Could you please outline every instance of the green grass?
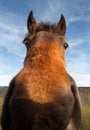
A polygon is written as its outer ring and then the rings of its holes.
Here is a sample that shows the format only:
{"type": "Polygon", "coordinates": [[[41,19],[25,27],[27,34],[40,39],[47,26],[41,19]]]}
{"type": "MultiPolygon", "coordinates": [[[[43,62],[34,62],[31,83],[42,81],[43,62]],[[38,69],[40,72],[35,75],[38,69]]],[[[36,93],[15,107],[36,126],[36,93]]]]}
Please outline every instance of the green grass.
{"type": "Polygon", "coordinates": [[[3,97],[0,97],[0,118],[1,116],[2,109],[3,101],[4,100],[3,97]]]}
{"type": "Polygon", "coordinates": [[[81,129],[79,130],[90,130],[90,106],[83,106],[83,120],[81,125],[81,129]]]}
{"type": "MultiPolygon", "coordinates": [[[[90,106],[83,106],[83,119],[80,130],[90,130],[90,106]]],[[[1,115],[3,102],[3,97],[0,97],[0,117],[1,115]]],[[[0,128],[0,130],[1,130],[1,129],[0,128]]]]}
{"type": "MultiPolygon", "coordinates": [[[[4,98],[0,96],[0,116],[1,118],[2,107],[4,98]]],[[[0,129],[1,130],[1,126],[0,129]]]]}

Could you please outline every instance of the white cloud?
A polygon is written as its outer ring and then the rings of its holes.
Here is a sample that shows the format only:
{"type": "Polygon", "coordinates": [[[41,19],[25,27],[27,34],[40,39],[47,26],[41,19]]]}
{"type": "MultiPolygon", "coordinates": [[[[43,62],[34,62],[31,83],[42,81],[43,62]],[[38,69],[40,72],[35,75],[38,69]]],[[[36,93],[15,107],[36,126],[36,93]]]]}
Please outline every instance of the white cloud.
{"type": "Polygon", "coordinates": [[[67,19],[67,27],[69,23],[70,25],[71,22],[84,21],[88,21],[89,23],[90,19],[90,16],[87,16],[83,14],[84,15],[74,16],[69,16],[67,19]]]}
{"type": "Polygon", "coordinates": [[[78,87],[87,87],[85,86],[90,87],[90,74],[84,74],[76,73],[72,73],[71,75],[74,79],[75,80],[78,87]]]}
{"type": "MultiPolygon", "coordinates": [[[[7,69],[7,65],[1,62],[0,64],[0,74],[1,74],[7,71],[8,67],[7,69]]],[[[1,61],[4,59],[1,60],[1,56],[0,58],[0,62],[1,61]]],[[[1,80],[1,79],[0,78],[0,80],[1,80]]]]}
{"type": "Polygon", "coordinates": [[[14,75],[0,75],[0,86],[8,86],[13,76],[14,75]]]}
{"type": "MultiPolygon", "coordinates": [[[[59,9],[60,11],[61,6],[60,2],[56,1],[48,1],[48,4],[45,10],[44,9],[39,17],[39,20],[42,21],[42,20],[46,22],[50,21],[50,19],[52,23],[53,21],[56,22],[55,17],[56,19],[56,14],[60,12],[59,9]]],[[[60,13],[58,17],[57,19],[59,19],[60,15],[60,13]]]]}
{"type": "Polygon", "coordinates": [[[81,74],[85,73],[89,74],[90,73],[90,69],[89,65],[90,65],[89,57],[86,56],[89,54],[80,53],[80,51],[78,52],[76,51],[77,52],[72,51],[74,52],[71,52],[75,54],[69,54],[67,58],[66,56],[67,65],[67,69],[69,72],[76,73],[81,73],[81,74]]]}
{"type": "Polygon", "coordinates": [[[70,49],[74,49],[72,48],[77,47],[83,43],[85,39],[84,40],[80,38],[76,39],[72,39],[68,41],[70,46],[69,50],[70,49]]]}
{"type": "Polygon", "coordinates": [[[0,60],[1,61],[0,64],[0,86],[8,86],[10,81],[15,73],[17,73],[18,70],[19,72],[20,66],[22,67],[22,65],[19,65],[20,63],[24,64],[21,62],[23,58],[25,55],[25,47],[22,43],[22,41],[26,32],[26,27],[25,29],[24,24],[23,22],[19,23],[21,21],[17,21],[20,19],[16,17],[20,17],[19,16],[10,12],[3,12],[5,11],[1,12],[0,10],[0,45],[1,49],[0,60]],[[16,64],[14,64],[15,62],[14,61],[14,57],[19,57],[15,59],[18,59],[18,64],[16,60],[16,64]],[[6,48],[4,49],[2,51],[2,48],[6,48]],[[12,63],[13,61],[14,63],[12,63]]]}
{"type": "Polygon", "coordinates": [[[26,28],[25,28],[23,23],[19,24],[21,23],[17,24],[18,23],[18,19],[12,19],[16,17],[15,14],[12,14],[8,12],[7,13],[3,14],[5,13],[1,13],[0,18],[0,46],[2,46],[6,48],[7,48],[8,52],[11,53],[15,54],[21,57],[23,57],[25,54],[25,47],[23,47],[22,41],[26,31],[26,28]]]}

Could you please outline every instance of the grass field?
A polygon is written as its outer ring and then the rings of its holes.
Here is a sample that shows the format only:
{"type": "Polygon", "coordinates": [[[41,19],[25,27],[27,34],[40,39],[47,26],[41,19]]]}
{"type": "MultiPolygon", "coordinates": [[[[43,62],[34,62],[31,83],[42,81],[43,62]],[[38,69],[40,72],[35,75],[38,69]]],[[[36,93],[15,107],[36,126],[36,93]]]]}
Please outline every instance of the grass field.
{"type": "MultiPolygon", "coordinates": [[[[0,97],[0,116],[1,118],[1,114],[3,102],[3,97],[0,97]]],[[[1,126],[0,129],[1,130],[1,126]]]]}
{"type": "Polygon", "coordinates": [[[3,102],[3,97],[0,97],[0,116],[1,118],[1,114],[3,102]]]}
{"type": "Polygon", "coordinates": [[[83,119],[82,123],[81,128],[80,130],[90,130],[90,106],[83,106],[83,119]]]}
{"type": "MultiPolygon", "coordinates": [[[[90,130],[90,106],[83,106],[83,119],[80,130],[90,130]]],[[[2,108],[3,102],[3,97],[0,97],[0,117],[1,115],[2,108]]],[[[1,130],[1,129],[0,128],[0,130],[1,130]]]]}

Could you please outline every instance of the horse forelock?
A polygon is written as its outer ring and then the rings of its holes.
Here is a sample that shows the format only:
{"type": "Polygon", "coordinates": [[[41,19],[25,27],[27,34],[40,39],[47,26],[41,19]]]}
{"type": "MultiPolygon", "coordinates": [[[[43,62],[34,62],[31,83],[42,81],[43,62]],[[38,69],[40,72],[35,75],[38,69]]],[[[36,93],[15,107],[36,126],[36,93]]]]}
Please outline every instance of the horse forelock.
{"type": "Polygon", "coordinates": [[[56,25],[54,24],[45,23],[41,22],[40,25],[39,23],[35,31],[38,32],[43,31],[56,33],[57,32],[56,25]]]}

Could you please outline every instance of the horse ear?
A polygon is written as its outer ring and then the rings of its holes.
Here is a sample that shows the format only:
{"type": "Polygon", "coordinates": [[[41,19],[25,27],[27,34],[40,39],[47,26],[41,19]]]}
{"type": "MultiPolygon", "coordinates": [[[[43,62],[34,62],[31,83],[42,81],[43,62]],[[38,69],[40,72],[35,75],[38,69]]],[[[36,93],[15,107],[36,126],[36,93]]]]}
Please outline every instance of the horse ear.
{"type": "Polygon", "coordinates": [[[57,25],[57,31],[59,34],[64,36],[64,35],[66,31],[66,22],[64,17],[62,13],[60,20],[57,25]]]}
{"type": "Polygon", "coordinates": [[[27,28],[29,33],[33,33],[36,23],[36,21],[33,15],[33,11],[31,11],[28,17],[27,22],[27,28]]]}

